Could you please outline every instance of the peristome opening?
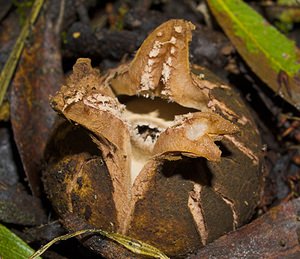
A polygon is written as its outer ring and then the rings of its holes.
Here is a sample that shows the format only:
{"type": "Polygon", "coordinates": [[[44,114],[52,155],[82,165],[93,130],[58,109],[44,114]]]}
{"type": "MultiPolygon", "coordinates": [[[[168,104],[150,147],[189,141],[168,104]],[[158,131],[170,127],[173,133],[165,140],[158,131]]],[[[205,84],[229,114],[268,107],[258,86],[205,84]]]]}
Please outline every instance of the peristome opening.
{"type": "Polygon", "coordinates": [[[157,139],[164,130],[172,125],[175,116],[197,111],[194,109],[184,107],[174,102],[169,102],[157,97],[155,99],[133,96],[118,96],[118,100],[127,107],[124,113],[124,117],[128,123],[130,129],[132,150],[131,169],[131,178],[133,183],[136,177],[142,169],[145,164],[150,158],[152,155],[152,151],[157,139]]]}

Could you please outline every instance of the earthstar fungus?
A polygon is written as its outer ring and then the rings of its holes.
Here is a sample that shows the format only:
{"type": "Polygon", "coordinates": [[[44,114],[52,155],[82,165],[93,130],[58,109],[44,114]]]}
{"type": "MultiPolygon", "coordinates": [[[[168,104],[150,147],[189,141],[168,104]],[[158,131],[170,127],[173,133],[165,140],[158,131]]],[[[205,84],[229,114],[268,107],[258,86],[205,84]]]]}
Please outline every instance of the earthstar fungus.
{"type": "MultiPolygon", "coordinates": [[[[54,143],[49,150],[49,165],[44,177],[45,188],[54,207],[69,230],[79,229],[67,218],[74,218],[83,226],[91,226],[122,233],[144,241],[157,247],[171,256],[182,255],[192,252],[226,232],[234,229],[248,220],[259,200],[261,184],[260,162],[258,133],[251,117],[240,97],[232,88],[221,83],[209,72],[197,66],[190,66],[188,56],[193,24],[183,20],[170,20],[153,31],[143,43],[133,60],[101,75],[98,70],[92,68],[90,59],[79,58],[73,68],[73,73],[51,101],[52,107],[69,121],[80,126],[63,126],[52,139],[54,143]],[[77,134],[85,137],[73,137],[77,134]]],[[[113,258],[113,241],[107,246],[97,246],[93,248],[104,256],[113,258]]]]}

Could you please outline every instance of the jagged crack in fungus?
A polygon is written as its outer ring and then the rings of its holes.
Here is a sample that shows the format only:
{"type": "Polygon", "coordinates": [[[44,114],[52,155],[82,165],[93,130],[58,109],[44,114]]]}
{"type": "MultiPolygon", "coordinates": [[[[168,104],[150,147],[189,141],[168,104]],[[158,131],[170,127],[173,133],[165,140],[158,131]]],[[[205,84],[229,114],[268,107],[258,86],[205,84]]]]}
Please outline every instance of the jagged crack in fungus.
{"type": "MultiPolygon", "coordinates": [[[[84,216],[89,224],[102,227],[133,236],[156,246],[171,255],[187,253],[242,224],[250,217],[259,197],[260,184],[258,151],[259,143],[255,127],[250,116],[236,93],[228,86],[207,80],[202,71],[198,75],[191,72],[188,56],[192,32],[194,24],[183,20],[170,20],[154,30],[144,42],[131,62],[119,66],[103,75],[97,70],[92,68],[90,60],[82,58],[77,60],[72,74],[66,83],[52,99],[52,107],[69,120],[88,130],[91,142],[98,148],[98,156],[103,158],[106,174],[91,168],[97,167],[96,160],[90,158],[81,164],[80,174],[67,174],[74,165],[74,155],[68,156],[68,164],[63,184],[67,186],[78,182],[79,175],[84,187],[67,188],[66,199],[73,204],[85,203],[83,196],[88,194],[105,199],[101,201],[89,201],[90,213],[69,211],[58,200],[57,210],[64,215],[76,214],[84,216]],[[114,211],[113,216],[104,213],[108,208],[114,211]],[[247,180],[258,186],[248,186],[247,180]],[[97,204],[98,215],[92,209],[97,204]],[[245,209],[245,199],[250,205],[245,209]],[[110,219],[110,226],[103,224],[110,219]],[[91,187],[97,185],[97,192],[91,187]],[[242,192],[249,190],[248,195],[242,192]]],[[[53,174],[47,173],[45,182],[46,190],[51,181],[56,181],[53,174]]],[[[54,192],[49,189],[50,195],[56,197],[54,192]]],[[[65,157],[61,163],[66,164],[65,157]]]]}

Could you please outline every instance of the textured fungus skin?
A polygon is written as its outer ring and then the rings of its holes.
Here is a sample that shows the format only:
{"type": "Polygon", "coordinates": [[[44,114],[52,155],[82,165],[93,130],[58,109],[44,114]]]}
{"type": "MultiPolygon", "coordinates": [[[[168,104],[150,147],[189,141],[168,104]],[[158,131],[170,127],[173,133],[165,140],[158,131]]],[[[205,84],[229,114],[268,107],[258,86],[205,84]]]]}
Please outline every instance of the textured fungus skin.
{"type": "MultiPolygon", "coordinates": [[[[235,229],[248,221],[259,201],[262,181],[260,143],[258,132],[254,122],[244,103],[235,90],[219,81],[212,73],[199,66],[190,67],[188,60],[188,44],[191,39],[192,24],[182,20],[170,20],[156,29],[145,41],[132,62],[124,64],[102,76],[98,71],[92,68],[88,59],[79,59],[73,69],[73,73],[67,82],[52,99],[52,107],[68,120],[58,127],[48,148],[48,167],[44,175],[44,184],[50,200],[67,229],[74,230],[90,227],[97,227],[109,231],[118,232],[153,245],[170,256],[179,258],[193,252],[227,232],[235,229]],[[141,109],[143,100],[147,103],[147,109],[141,109]],[[73,126],[69,121],[79,126],[73,126]],[[164,115],[167,110],[170,114],[164,115]],[[153,110],[151,105],[153,99],[153,110]]],[[[139,258],[113,242],[94,236],[83,241],[92,249],[107,258],[139,258]]]]}
{"type": "Polygon", "coordinates": [[[49,162],[51,165],[47,174],[44,174],[44,179],[46,190],[50,194],[49,198],[56,206],[57,213],[66,219],[72,214],[79,216],[83,221],[88,222],[91,226],[95,226],[113,231],[116,223],[116,211],[111,192],[112,186],[109,174],[96,146],[91,140],[89,136],[81,128],[75,127],[65,121],[56,130],[55,139],[47,149],[55,152],[50,154],[49,162]]]}

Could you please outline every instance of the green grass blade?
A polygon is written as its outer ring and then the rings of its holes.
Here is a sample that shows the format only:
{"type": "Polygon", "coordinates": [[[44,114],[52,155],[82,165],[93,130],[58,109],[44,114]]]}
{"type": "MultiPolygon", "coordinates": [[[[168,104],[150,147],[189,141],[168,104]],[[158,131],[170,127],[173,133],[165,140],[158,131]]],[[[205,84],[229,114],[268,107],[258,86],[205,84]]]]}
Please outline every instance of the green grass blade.
{"type": "MultiPolygon", "coordinates": [[[[34,251],[34,250],[28,246],[25,242],[12,232],[4,226],[0,224],[0,258],[5,259],[12,259],[10,258],[17,259],[26,259],[35,252],[34,251]]],[[[39,258],[41,257],[36,257],[39,258]]]]}
{"type": "Polygon", "coordinates": [[[166,256],[166,255],[156,248],[150,245],[138,240],[133,239],[127,236],[122,235],[117,233],[111,233],[98,229],[84,229],[86,230],[82,230],[71,233],[57,237],[45,245],[41,248],[35,253],[30,256],[29,259],[34,259],[38,258],[38,256],[42,255],[47,249],[55,243],[59,241],[66,240],[70,238],[84,234],[92,233],[99,234],[116,242],[125,247],[134,253],[144,255],[150,256],[154,258],[166,259],[170,258],[166,256]]]}

